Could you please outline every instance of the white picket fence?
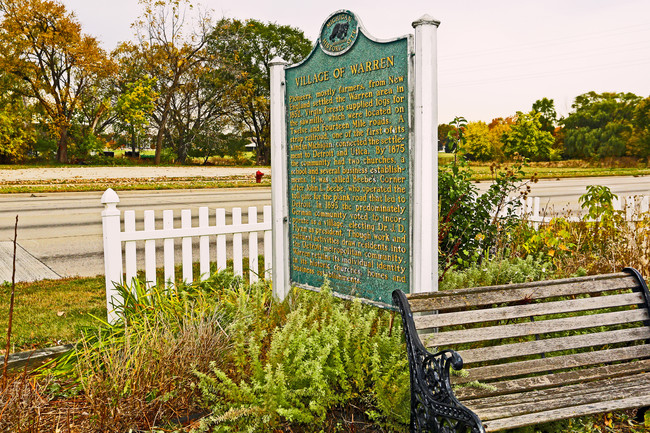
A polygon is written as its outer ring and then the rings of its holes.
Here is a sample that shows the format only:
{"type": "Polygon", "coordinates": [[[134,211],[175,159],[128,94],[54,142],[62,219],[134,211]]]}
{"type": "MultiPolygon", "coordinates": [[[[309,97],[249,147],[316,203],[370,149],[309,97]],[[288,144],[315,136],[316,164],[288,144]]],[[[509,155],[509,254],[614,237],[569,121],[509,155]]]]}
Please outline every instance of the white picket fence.
{"type": "MultiPolygon", "coordinates": [[[[516,210],[516,214],[521,217],[532,223],[536,229],[541,224],[547,224],[555,217],[561,216],[570,221],[581,221],[583,216],[575,214],[567,216],[555,214],[549,209],[545,209],[540,205],[541,201],[540,197],[528,197],[524,200],[520,198],[520,205],[516,210]]],[[[625,220],[629,222],[637,221],[650,211],[650,196],[620,196],[613,199],[612,204],[615,211],[625,211],[625,220]]],[[[507,208],[501,210],[501,215],[507,214],[507,208]]]]}
{"type": "MultiPolygon", "coordinates": [[[[108,320],[113,323],[117,317],[113,311],[113,305],[118,305],[119,301],[115,286],[124,282],[130,283],[137,275],[137,253],[138,243],[143,244],[145,285],[150,287],[158,283],[156,257],[157,247],[162,245],[164,283],[169,287],[175,280],[175,239],[181,239],[182,280],[188,284],[196,279],[192,268],[196,258],[193,249],[193,238],[198,238],[199,279],[203,280],[209,277],[211,272],[211,249],[214,244],[217,270],[226,270],[227,259],[227,236],[232,235],[233,274],[243,277],[243,234],[248,233],[249,282],[259,281],[258,269],[259,233],[263,235],[264,272],[261,278],[270,278],[272,262],[272,223],[271,206],[264,206],[262,222],[258,221],[257,207],[248,207],[248,221],[243,224],[241,208],[232,208],[232,224],[226,224],[226,209],[215,209],[215,225],[209,225],[210,211],[206,206],[198,209],[198,226],[192,227],[192,213],[190,209],[181,210],[181,227],[174,227],[174,211],[165,209],[162,213],[162,228],[156,229],[154,210],[144,210],[144,228],[136,230],[135,210],[123,211],[123,230],[122,225],[122,213],[117,207],[119,196],[111,189],[107,189],[100,200],[105,207],[102,213],[108,320]]],[[[521,202],[516,211],[518,215],[532,223],[536,228],[551,221],[553,217],[565,215],[554,215],[540,205],[541,197],[529,197],[521,202]]],[[[631,196],[614,199],[613,205],[615,210],[625,210],[626,220],[631,222],[637,220],[650,210],[650,196],[631,196]]],[[[570,215],[568,219],[574,221],[582,220],[580,215],[570,215]]],[[[507,207],[500,212],[506,214],[507,207]]]]}
{"type": "Polygon", "coordinates": [[[259,280],[258,270],[259,232],[263,234],[264,278],[270,277],[272,254],[271,206],[264,206],[262,222],[258,221],[258,212],[256,207],[248,207],[248,222],[243,224],[241,208],[232,208],[232,224],[226,224],[226,209],[216,209],[216,225],[209,225],[210,210],[206,207],[198,208],[198,226],[192,228],[192,213],[190,209],[181,210],[181,227],[174,227],[174,210],[164,210],[162,214],[162,229],[156,229],[154,210],[144,210],[144,229],[136,230],[135,210],[124,210],[124,229],[121,228],[121,212],[117,207],[119,196],[111,189],[107,189],[100,200],[104,206],[102,217],[108,318],[111,323],[117,318],[112,307],[119,302],[115,284],[130,283],[137,275],[137,242],[144,243],[144,267],[145,285],[152,286],[157,284],[156,247],[162,243],[164,283],[169,287],[175,280],[175,239],[181,239],[182,280],[188,283],[194,281],[193,263],[195,255],[193,249],[193,238],[199,238],[199,272],[198,279],[204,280],[210,276],[211,256],[211,247],[213,243],[216,249],[216,270],[224,270],[228,259],[226,242],[228,235],[232,235],[232,249],[233,273],[237,276],[243,276],[243,234],[248,232],[248,258],[250,283],[259,280]]]}

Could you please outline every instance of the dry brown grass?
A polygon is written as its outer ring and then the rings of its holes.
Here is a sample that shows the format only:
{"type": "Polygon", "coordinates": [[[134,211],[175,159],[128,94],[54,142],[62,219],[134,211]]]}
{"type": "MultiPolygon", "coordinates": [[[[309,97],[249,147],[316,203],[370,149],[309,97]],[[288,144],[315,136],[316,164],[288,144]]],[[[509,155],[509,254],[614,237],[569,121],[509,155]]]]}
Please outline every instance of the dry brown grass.
{"type": "Polygon", "coordinates": [[[54,369],[41,371],[37,374],[15,376],[2,391],[0,403],[4,409],[0,414],[0,431],[28,433],[105,432],[149,431],[154,428],[182,431],[191,427],[192,420],[205,412],[199,392],[193,385],[196,380],[195,371],[209,373],[211,362],[219,363],[225,350],[229,349],[230,340],[223,328],[221,316],[206,301],[201,304],[183,301],[174,296],[168,305],[140,305],[141,312],[135,314],[123,325],[87,331],[75,351],[53,365],[54,369]]]}
{"type": "Polygon", "coordinates": [[[201,400],[192,384],[195,380],[194,371],[208,372],[210,361],[218,361],[221,353],[228,348],[228,339],[215,316],[206,316],[183,321],[180,331],[163,320],[157,320],[134,331],[126,330],[124,346],[104,347],[98,357],[91,347],[85,348],[76,365],[81,381],[84,399],[89,411],[93,416],[91,424],[97,431],[110,432],[122,432],[132,429],[149,429],[155,426],[164,426],[172,420],[187,419],[205,410],[198,404],[201,400]]]}

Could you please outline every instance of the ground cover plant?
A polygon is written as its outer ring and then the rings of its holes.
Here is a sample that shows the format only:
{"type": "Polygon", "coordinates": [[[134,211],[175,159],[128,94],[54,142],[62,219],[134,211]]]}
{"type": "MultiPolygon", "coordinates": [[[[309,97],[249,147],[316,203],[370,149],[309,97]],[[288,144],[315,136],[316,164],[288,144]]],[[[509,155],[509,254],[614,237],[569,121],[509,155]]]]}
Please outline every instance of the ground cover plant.
{"type": "MultiPolygon", "coordinates": [[[[406,431],[409,413],[408,369],[399,318],[390,312],[335,298],[325,289],[321,294],[297,289],[282,304],[274,300],[267,284],[248,286],[225,271],[200,284],[179,287],[173,291],[154,290],[146,294],[143,286],[135,285],[135,295],[125,288],[124,322],[112,327],[98,322],[86,329],[75,351],[37,375],[16,375],[4,386],[0,398],[5,411],[0,416],[0,428],[9,431],[41,432],[144,431],[165,431],[378,431],[406,431]]],[[[538,269],[553,266],[531,256],[525,259],[493,259],[447,274],[440,288],[528,281],[547,277],[538,269]]],[[[643,431],[630,412],[571,420],[526,431],[631,432],[643,431]]]]}
{"type": "Polygon", "coordinates": [[[408,419],[408,371],[399,322],[391,312],[334,298],[327,288],[320,293],[295,290],[284,303],[275,301],[267,284],[247,285],[227,272],[222,272],[201,283],[169,290],[147,290],[138,283],[132,288],[121,288],[125,301],[120,310],[125,319],[114,326],[100,323],[85,329],[74,350],[36,375],[17,376],[13,386],[5,386],[5,402],[11,411],[0,416],[1,425],[17,431],[61,431],[90,431],[123,432],[132,429],[148,431],[156,426],[166,431],[274,431],[285,429],[305,431],[401,431],[408,419]],[[28,388],[33,391],[33,398],[23,391],[28,388]]]}

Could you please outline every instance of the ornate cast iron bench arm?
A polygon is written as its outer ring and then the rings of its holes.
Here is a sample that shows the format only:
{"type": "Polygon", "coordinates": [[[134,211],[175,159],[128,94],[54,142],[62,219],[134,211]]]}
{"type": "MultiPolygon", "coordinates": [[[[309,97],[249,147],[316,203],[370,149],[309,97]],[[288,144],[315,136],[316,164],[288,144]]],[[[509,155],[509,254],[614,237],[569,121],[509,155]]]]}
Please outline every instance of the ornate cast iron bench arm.
{"type": "Polygon", "coordinates": [[[402,318],[409,362],[411,393],[411,413],[410,432],[415,433],[423,432],[466,433],[484,433],[485,431],[478,416],[459,402],[453,394],[450,379],[450,367],[459,370],[463,368],[463,361],[459,354],[452,350],[445,350],[432,354],[423,346],[416,331],[410,306],[403,292],[395,290],[392,295],[394,304],[399,308],[402,318]]]}

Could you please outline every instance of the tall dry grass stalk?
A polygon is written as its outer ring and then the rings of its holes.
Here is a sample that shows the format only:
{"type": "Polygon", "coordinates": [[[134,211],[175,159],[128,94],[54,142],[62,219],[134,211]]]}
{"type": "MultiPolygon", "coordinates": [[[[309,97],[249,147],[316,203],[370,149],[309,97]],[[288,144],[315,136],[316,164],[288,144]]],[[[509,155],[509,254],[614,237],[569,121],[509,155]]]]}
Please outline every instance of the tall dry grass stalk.
{"type": "Polygon", "coordinates": [[[16,264],[17,242],[18,215],[16,215],[14,231],[13,252],[12,277],[11,288],[10,309],[9,309],[7,333],[3,370],[3,378],[2,382],[3,388],[7,386],[7,373],[8,361],[10,353],[10,348],[14,307],[15,299],[15,284],[16,264]]]}

